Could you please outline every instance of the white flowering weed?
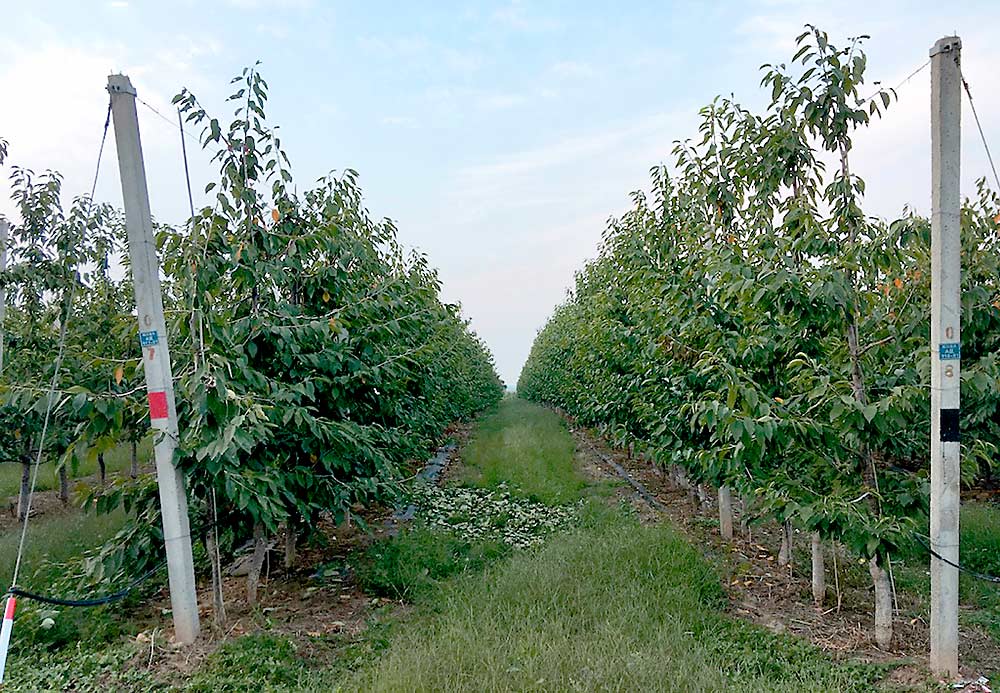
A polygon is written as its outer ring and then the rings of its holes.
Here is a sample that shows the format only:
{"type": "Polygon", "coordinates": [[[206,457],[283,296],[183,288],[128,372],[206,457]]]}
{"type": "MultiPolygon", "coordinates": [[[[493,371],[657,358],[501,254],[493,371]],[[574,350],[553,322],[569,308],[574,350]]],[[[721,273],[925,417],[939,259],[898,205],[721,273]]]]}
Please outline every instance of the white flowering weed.
{"type": "Polygon", "coordinates": [[[538,544],[548,535],[557,530],[572,525],[577,518],[579,505],[565,506],[549,506],[526,499],[513,497],[505,486],[492,490],[449,486],[444,488],[418,481],[411,489],[413,503],[417,506],[419,514],[429,526],[449,530],[471,540],[489,540],[500,541],[515,548],[527,548],[538,544]]]}

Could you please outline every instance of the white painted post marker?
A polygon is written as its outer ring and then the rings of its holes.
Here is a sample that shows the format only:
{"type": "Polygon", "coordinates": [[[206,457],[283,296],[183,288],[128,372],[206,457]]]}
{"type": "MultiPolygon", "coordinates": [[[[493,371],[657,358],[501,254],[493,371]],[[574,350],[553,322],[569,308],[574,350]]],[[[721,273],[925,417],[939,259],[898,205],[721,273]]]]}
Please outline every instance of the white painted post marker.
{"type": "Polygon", "coordinates": [[[2,625],[0,628],[0,685],[4,679],[5,668],[9,647],[16,604],[16,598],[10,595],[6,603],[2,625]]]}
{"type": "Polygon", "coordinates": [[[126,218],[129,248],[139,324],[139,342],[142,349],[151,424],[158,432],[154,448],[164,533],[175,638],[182,643],[191,643],[198,637],[200,627],[195,586],[188,510],[183,476],[175,466],[173,458],[178,436],[178,428],[171,367],[164,319],[158,262],[136,112],[136,92],[126,75],[111,75],[108,79],[126,218]]]}
{"type": "Polygon", "coordinates": [[[930,538],[933,551],[948,561],[931,556],[930,667],[937,676],[958,676],[958,626],[960,467],[959,418],[961,338],[960,189],[961,41],[958,37],[950,36],[938,40],[931,49],[932,190],[931,361],[931,468],[930,538]]]}

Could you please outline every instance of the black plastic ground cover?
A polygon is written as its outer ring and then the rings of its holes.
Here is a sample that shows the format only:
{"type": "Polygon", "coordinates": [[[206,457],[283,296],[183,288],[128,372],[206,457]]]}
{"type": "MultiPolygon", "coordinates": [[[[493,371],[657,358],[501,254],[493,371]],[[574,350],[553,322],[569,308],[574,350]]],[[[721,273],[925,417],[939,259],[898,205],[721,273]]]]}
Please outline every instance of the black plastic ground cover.
{"type": "MultiPolygon", "coordinates": [[[[434,484],[438,483],[441,475],[448,463],[451,455],[457,448],[456,443],[448,443],[440,448],[425,464],[423,468],[416,475],[418,479],[434,484]]],[[[411,503],[404,506],[399,506],[390,519],[385,522],[391,534],[398,530],[398,524],[411,521],[416,515],[417,507],[411,503]]]]}

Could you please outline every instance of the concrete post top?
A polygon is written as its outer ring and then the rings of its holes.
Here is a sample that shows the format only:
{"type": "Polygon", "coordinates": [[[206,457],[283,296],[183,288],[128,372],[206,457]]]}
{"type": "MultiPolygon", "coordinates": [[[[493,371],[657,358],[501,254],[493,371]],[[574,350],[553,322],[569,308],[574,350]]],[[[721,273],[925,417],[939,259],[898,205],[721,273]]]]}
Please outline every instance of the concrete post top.
{"type": "Polygon", "coordinates": [[[137,93],[128,76],[123,74],[113,74],[108,76],[108,84],[107,88],[110,93],[126,93],[137,97],[137,93]]]}
{"type": "Polygon", "coordinates": [[[960,50],[962,45],[961,40],[958,36],[947,36],[938,40],[930,50],[929,53],[929,57],[933,57],[940,53],[945,53],[960,50]]]}

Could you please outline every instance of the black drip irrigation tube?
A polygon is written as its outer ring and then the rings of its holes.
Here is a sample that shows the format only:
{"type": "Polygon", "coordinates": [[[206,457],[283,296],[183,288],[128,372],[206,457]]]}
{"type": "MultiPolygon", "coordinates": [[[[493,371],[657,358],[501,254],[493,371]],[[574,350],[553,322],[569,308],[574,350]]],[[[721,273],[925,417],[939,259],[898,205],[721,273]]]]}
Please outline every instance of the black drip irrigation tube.
{"type": "MultiPolygon", "coordinates": [[[[586,437],[586,433],[581,431],[581,435],[589,447],[600,459],[613,468],[624,480],[628,482],[645,501],[653,508],[664,512],[668,510],[667,506],[653,496],[642,484],[629,474],[626,469],[598,450],[586,437]]],[[[979,572],[952,561],[946,558],[935,551],[923,536],[915,533],[914,537],[929,555],[962,572],[976,579],[994,584],[1000,584],[1000,577],[979,572]]]]}
{"type": "MultiPolygon", "coordinates": [[[[73,599],[49,596],[25,590],[13,584],[2,596],[13,596],[57,606],[72,607],[94,607],[117,602],[127,597],[131,592],[163,570],[167,565],[167,559],[163,560],[130,582],[123,588],[110,594],[97,597],[73,599]]],[[[206,533],[238,513],[233,512],[205,525],[187,536],[193,536],[206,533]]]]}
{"type": "MultiPolygon", "coordinates": [[[[130,593],[164,569],[168,561],[163,560],[119,590],[110,594],[90,598],[72,599],[39,594],[13,585],[2,596],[13,596],[56,606],[71,607],[96,607],[116,602],[125,599],[130,593]]],[[[451,453],[458,447],[454,442],[441,447],[432,458],[428,461],[416,476],[431,483],[436,483],[450,459],[451,453]]],[[[386,524],[392,529],[400,523],[412,520],[416,512],[416,505],[410,504],[398,509],[386,524]]],[[[197,533],[204,533],[223,521],[220,519],[201,528],[197,533]]]]}
{"type": "Polygon", "coordinates": [[[52,605],[68,607],[94,607],[109,604],[124,599],[136,588],[161,571],[167,564],[165,560],[142,575],[136,578],[125,587],[118,591],[104,596],[85,599],[68,599],[38,594],[16,587],[12,587],[7,591],[5,596],[10,595],[52,605]]]}
{"type": "Polygon", "coordinates": [[[604,462],[613,468],[638,494],[643,499],[654,509],[663,512],[668,511],[668,507],[656,498],[637,480],[622,466],[604,454],[586,438],[586,432],[581,429],[576,429],[581,431],[581,436],[593,452],[604,462]]]}
{"type": "Polygon", "coordinates": [[[1000,584],[1000,577],[978,572],[946,558],[935,551],[922,535],[914,534],[916,539],[931,556],[960,571],[976,579],[995,584],[1000,584]]]}
{"type": "MultiPolygon", "coordinates": [[[[437,484],[441,474],[449,462],[451,455],[457,448],[457,443],[448,443],[437,450],[434,456],[428,460],[423,468],[417,473],[416,478],[420,479],[432,484],[437,484]]],[[[384,523],[391,533],[397,531],[399,524],[410,521],[414,518],[417,511],[417,506],[411,503],[404,506],[398,507],[392,516],[384,523]]]]}

